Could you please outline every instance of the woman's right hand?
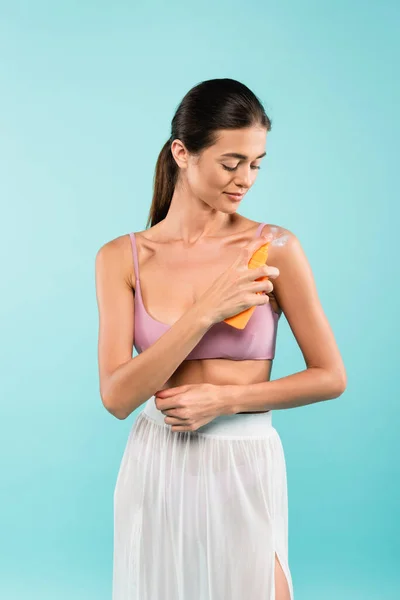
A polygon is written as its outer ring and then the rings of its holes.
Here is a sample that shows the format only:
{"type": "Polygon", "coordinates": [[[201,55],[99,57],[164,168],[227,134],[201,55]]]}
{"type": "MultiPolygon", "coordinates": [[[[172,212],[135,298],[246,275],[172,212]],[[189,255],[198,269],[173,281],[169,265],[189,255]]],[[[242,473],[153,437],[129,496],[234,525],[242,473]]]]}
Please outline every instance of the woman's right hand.
{"type": "Polygon", "coordinates": [[[272,234],[257,238],[241,249],[237,258],[227,270],[222,273],[202,295],[196,303],[201,306],[202,311],[215,323],[222,321],[227,318],[238,314],[252,306],[268,304],[269,300],[268,293],[272,293],[273,285],[270,279],[275,279],[279,274],[279,268],[266,265],[255,269],[248,268],[249,261],[256,250],[273,239],[272,234]],[[254,281],[261,277],[269,278],[261,281],[254,281]]]}

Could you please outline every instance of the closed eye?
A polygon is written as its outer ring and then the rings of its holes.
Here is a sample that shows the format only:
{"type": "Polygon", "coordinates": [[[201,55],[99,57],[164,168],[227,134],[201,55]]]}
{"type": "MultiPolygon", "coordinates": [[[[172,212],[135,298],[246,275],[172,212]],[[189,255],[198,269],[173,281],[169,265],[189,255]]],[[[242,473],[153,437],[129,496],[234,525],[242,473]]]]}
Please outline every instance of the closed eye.
{"type": "MultiPolygon", "coordinates": [[[[237,166],[233,168],[231,168],[227,166],[222,164],[222,167],[227,170],[230,171],[235,171],[237,168],[237,166]]],[[[252,169],[258,169],[258,170],[262,167],[258,166],[251,166],[252,169]]]]}

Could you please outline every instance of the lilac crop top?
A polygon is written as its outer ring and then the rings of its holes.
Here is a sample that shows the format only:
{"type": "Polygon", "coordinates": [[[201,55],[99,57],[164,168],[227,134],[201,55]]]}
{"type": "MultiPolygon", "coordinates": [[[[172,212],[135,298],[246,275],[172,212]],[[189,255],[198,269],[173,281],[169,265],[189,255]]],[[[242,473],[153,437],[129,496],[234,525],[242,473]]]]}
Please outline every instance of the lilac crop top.
{"type": "MultiPolygon", "coordinates": [[[[187,356],[185,360],[220,358],[235,360],[264,359],[273,359],[275,354],[276,339],[278,322],[280,315],[273,310],[269,302],[268,304],[256,306],[245,328],[240,330],[222,321],[214,324],[210,327],[196,346],[187,356]]],[[[139,354],[151,345],[168,330],[172,327],[151,317],[144,307],[141,292],[138,259],[135,235],[132,231],[130,235],[132,246],[136,280],[135,284],[134,315],[134,346],[139,354]]],[[[265,223],[260,223],[255,236],[259,236],[265,223]]]]}

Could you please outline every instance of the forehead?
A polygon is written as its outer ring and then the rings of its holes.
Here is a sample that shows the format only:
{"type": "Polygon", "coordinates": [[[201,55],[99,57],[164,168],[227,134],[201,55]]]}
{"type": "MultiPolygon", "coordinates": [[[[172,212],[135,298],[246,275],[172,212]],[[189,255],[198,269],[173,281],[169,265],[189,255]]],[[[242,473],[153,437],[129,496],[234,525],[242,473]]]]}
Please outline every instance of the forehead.
{"type": "Polygon", "coordinates": [[[214,155],[220,156],[231,153],[240,154],[247,158],[254,159],[265,153],[265,149],[267,132],[265,128],[255,126],[250,128],[237,129],[233,130],[218,130],[215,144],[211,148],[214,155]]]}

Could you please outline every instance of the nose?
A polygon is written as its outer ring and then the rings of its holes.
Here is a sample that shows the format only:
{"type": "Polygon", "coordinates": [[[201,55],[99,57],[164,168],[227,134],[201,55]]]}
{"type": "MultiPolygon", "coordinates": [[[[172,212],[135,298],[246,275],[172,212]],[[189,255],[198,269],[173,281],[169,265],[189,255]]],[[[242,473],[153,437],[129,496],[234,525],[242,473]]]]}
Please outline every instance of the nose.
{"type": "Polygon", "coordinates": [[[243,170],[237,172],[237,176],[235,179],[235,184],[239,189],[241,191],[245,191],[249,189],[251,187],[252,183],[252,179],[254,175],[254,171],[253,173],[250,169],[241,169],[243,170]]]}

